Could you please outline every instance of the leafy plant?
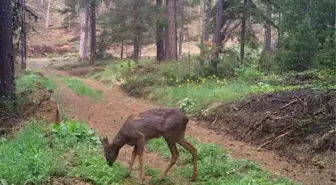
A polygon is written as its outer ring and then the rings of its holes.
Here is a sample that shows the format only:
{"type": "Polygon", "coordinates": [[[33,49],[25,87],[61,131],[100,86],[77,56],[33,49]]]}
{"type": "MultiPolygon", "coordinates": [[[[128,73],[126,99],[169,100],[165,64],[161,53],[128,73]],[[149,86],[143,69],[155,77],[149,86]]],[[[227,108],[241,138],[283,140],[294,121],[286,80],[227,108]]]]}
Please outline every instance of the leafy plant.
{"type": "MultiPolygon", "coordinates": [[[[74,142],[73,144],[80,142],[89,141],[93,143],[99,144],[100,142],[99,138],[96,136],[94,131],[90,129],[88,125],[80,122],[73,121],[69,121],[60,123],[61,124],[55,124],[53,125],[51,130],[53,134],[56,139],[60,139],[67,142],[68,141],[74,142]]],[[[68,145],[70,144],[69,142],[68,145]]]]}
{"type": "Polygon", "coordinates": [[[184,99],[180,101],[179,100],[180,105],[180,109],[184,112],[188,114],[191,113],[193,113],[195,111],[196,105],[195,100],[187,98],[184,99]]]}
{"type": "Polygon", "coordinates": [[[45,124],[40,122],[31,122],[19,132],[16,138],[12,140],[4,138],[0,138],[0,171],[1,183],[16,184],[22,184],[26,183],[37,184],[49,184],[53,176],[57,176],[80,177],[96,184],[102,185],[113,184],[123,184],[124,179],[127,169],[117,162],[111,167],[108,166],[104,157],[101,152],[101,148],[96,143],[100,143],[94,132],[84,123],[73,121],[68,121],[57,125],[53,125],[50,130],[45,128],[45,124]]]}
{"type": "Polygon", "coordinates": [[[58,152],[51,150],[48,145],[48,142],[44,136],[44,132],[41,126],[36,122],[30,122],[27,126],[20,131],[15,139],[11,140],[4,139],[0,141],[0,177],[6,180],[10,185],[11,183],[18,184],[29,183],[38,184],[49,181],[53,173],[64,173],[61,167],[63,163],[58,157],[58,152]]]}

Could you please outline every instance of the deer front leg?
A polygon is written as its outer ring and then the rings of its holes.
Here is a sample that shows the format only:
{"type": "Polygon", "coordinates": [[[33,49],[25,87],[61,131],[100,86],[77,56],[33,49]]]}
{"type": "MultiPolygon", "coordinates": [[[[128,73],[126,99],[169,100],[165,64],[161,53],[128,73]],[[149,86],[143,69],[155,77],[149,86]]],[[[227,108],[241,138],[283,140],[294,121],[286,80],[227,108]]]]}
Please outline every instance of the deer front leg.
{"type": "Polygon", "coordinates": [[[171,152],[172,156],[171,160],[166,169],[161,174],[159,180],[160,181],[164,179],[168,172],[171,168],[176,162],[179,156],[179,152],[178,151],[175,143],[168,143],[168,146],[171,152]]]}
{"type": "Polygon", "coordinates": [[[146,180],[145,179],[144,169],[143,158],[144,147],[145,143],[144,139],[138,143],[137,148],[137,152],[139,160],[139,168],[140,170],[139,175],[142,181],[146,180]]]}
{"type": "Polygon", "coordinates": [[[134,146],[132,154],[132,157],[130,162],[129,169],[127,175],[128,178],[131,174],[132,168],[134,164],[134,162],[137,156],[137,148],[138,147],[134,146]]]}

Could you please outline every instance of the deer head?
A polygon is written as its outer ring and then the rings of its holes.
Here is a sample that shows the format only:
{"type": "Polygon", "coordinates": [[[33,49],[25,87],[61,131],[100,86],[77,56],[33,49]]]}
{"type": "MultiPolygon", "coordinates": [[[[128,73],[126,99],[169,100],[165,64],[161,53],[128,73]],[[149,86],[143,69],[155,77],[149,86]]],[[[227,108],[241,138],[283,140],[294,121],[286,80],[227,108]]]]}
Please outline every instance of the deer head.
{"type": "Polygon", "coordinates": [[[105,158],[108,163],[108,164],[111,168],[114,162],[115,162],[117,158],[119,153],[120,147],[117,146],[112,143],[110,145],[107,137],[102,138],[104,139],[100,139],[103,145],[104,150],[104,154],[105,158]]]}

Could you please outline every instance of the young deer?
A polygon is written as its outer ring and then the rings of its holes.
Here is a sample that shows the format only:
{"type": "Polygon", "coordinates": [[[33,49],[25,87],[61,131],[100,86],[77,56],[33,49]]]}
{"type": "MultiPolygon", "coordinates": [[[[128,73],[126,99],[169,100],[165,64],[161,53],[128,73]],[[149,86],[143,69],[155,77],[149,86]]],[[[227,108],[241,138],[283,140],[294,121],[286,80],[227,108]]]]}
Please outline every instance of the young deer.
{"type": "Polygon", "coordinates": [[[189,119],[180,109],[159,109],[151,109],[146,111],[135,117],[131,116],[127,119],[111,143],[109,143],[108,138],[105,137],[101,140],[104,148],[105,157],[109,166],[112,166],[118,157],[119,151],[125,144],[127,144],[134,147],[128,173],[128,177],[131,173],[132,167],[137,156],[139,157],[140,169],[140,177],[143,182],[144,178],[144,172],[143,155],[145,143],[149,140],[155,138],[163,137],[167,143],[172,155],[171,161],[165,170],[161,174],[159,180],[163,179],[171,168],[176,162],[179,156],[179,153],[175,143],[178,143],[192,154],[193,172],[192,181],[196,180],[198,174],[197,163],[197,151],[195,147],[185,140],[185,132],[189,119]]]}

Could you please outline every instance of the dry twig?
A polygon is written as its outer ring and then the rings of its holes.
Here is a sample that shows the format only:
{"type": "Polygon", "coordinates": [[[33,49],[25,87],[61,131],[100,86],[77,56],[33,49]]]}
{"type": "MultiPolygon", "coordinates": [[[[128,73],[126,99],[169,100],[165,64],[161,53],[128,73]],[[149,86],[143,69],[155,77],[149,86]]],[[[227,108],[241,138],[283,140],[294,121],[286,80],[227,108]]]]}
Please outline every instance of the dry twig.
{"type": "Polygon", "coordinates": [[[288,131],[273,138],[264,143],[257,148],[262,148],[275,141],[276,140],[280,139],[281,138],[282,138],[290,133],[296,129],[294,128],[288,131]]]}

